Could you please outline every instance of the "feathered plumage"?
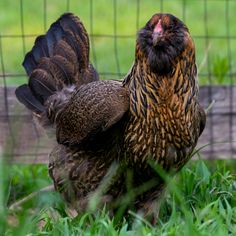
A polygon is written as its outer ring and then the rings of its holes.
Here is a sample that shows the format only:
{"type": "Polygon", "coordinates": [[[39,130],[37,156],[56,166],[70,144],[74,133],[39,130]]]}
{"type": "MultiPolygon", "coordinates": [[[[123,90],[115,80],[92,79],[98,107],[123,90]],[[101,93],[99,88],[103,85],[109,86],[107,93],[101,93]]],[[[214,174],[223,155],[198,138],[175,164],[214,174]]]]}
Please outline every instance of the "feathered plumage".
{"type": "MultiPolygon", "coordinates": [[[[28,85],[23,85],[16,89],[16,97],[24,104],[28,107],[28,101],[23,99],[23,91],[30,90],[28,94],[31,98],[31,102],[35,102],[35,106],[39,102],[44,106],[48,98],[55,93],[69,91],[62,89],[73,85],[78,87],[83,84],[98,80],[98,74],[89,61],[89,41],[87,33],[80,19],[70,13],[66,13],[59,18],[56,22],[52,24],[46,35],[38,36],[31,51],[27,53],[23,62],[23,65],[29,77],[28,85]],[[30,94],[30,92],[36,99],[35,101],[30,94]],[[27,89],[26,86],[30,87],[27,89]]],[[[41,114],[42,110],[39,106],[38,114],[41,114]]],[[[66,96],[69,94],[61,94],[61,96],[66,96]]]]}
{"type": "Polygon", "coordinates": [[[51,27],[45,36],[40,36],[36,41],[32,51],[27,54],[23,64],[30,78],[29,83],[18,88],[16,94],[20,102],[37,114],[43,124],[50,124],[55,127],[58,144],[51,152],[49,162],[49,172],[54,182],[55,188],[60,191],[68,203],[78,211],[82,211],[87,207],[88,199],[95,191],[100,190],[101,203],[105,203],[110,207],[116,207],[118,199],[132,189],[133,193],[132,204],[135,210],[142,211],[153,219],[157,217],[158,200],[165,186],[164,181],[155,170],[151,167],[150,162],[156,163],[165,171],[170,173],[179,171],[189,159],[199,137],[205,126],[205,113],[199,104],[198,99],[197,69],[195,61],[195,52],[194,43],[186,26],[174,16],[169,14],[155,14],[138,33],[136,47],[135,60],[134,64],[122,83],[118,81],[97,81],[98,76],[94,68],[89,62],[89,45],[87,33],[80,20],[71,14],[65,14],[55,23],[51,27]],[[102,183],[107,180],[106,188],[99,190],[102,183]]]}
{"type": "Polygon", "coordinates": [[[139,207],[144,208],[145,214],[150,215],[155,218],[155,208],[156,202],[164,188],[164,184],[162,180],[149,164],[150,161],[156,163],[168,173],[177,172],[184,166],[189,159],[205,126],[206,116],[204,111],[198,101],[198,92],[197,69],[195,61],[195,50],[194,43],[186,26],[178,19],[174,16],[169,14],[155,14],[138,33],[135,58],[135,62],[130,72],[123,81],[124,86],[129,88],[130,94],[130,112],[124,136],[124,147],[126,154],[126,161],[136,174],[133,179],[137,181],[136,186],[140,185],[145,180],[156,179],[156,186],[147,192],[136,205],[139,207]]]}

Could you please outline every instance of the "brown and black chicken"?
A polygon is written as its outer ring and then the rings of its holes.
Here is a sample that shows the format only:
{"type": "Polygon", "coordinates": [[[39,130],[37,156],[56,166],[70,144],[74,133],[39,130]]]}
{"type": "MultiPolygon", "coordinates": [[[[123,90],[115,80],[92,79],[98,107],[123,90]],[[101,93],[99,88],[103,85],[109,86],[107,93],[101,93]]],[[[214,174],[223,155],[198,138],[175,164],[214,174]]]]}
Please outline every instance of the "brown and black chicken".
{"type": "Polygon", "coordinates": [[[195,50],[194,43],[186,26],[174,16],[169,14],[155,14],[138,33],[136,45],[135,61],[130,71],[122,82],[113,80],[105,81],[98,80],[98,75],[94,68],[89,62],[89,42],[87,32],[79,19],[70,13],[66,13],[52,25],[46,35],[38,37],[32,50],[26,56],[23,64],[29,77],[28,85],[22,85],[16,91],[16,96],[25,106],[31,110],[44,127],[53,127],[56,131],[56,138],[58,143],[51,152],[49,158],[49,172],[54,182],[55,188],[59,191],[70,206],[80,212],[86,209],[90,197],[96,192],[100,193],[100,203],[113,207],[132,190],[132,206],[134,210],[143,212],[145,216],[149,216],[155,219],[157,215],[159,198],[165,187],[165,181],[152,166],[156,164],[168,173],[177,173],[186,163],[190,157],[204,128],[206,118],[205,113],[198,101],[197,67],[195,61],[195,50]]]}

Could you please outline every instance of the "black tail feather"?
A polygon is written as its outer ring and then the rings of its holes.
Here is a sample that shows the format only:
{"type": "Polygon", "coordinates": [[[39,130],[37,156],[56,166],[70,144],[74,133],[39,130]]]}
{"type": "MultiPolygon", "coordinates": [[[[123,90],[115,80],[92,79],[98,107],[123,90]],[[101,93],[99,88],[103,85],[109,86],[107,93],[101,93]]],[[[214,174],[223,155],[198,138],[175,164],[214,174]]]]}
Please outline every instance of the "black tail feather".
{"type": "Polygon", "coordinates": [[[41,57],[52,57],[55,53],[55,48],[61,39],[73,38],[67,42],[77,54],[77,58],[81,59],[80,63],[86,64],[87,67],[89,62],[85,63],[88,59],[89,47],[89,41],[87,35],[82,33],[86,31],[83,25],[79,21],[72,13],[65,13],[54,23],[51,26],[46,34],[38,37],[37,38],[31,52],[27,53],[24,60],[22,64],[24,67],[28,75],[30,75],[40,62],[41,57]],[[82,50],[81,45],[86,45],[86,50],[82,50]],[[86,56],[81,54],[82,51],[86,52],[86,56]],[[76,41],[82,41],[81,42],[76,41]]]}
{"type": "Polygon", "coordinates": [[[19,86],[15,91],[16,96],[19,101],[24,104],[27,108],[36,113],[39,114],[45,111],[45,107],[40,103],[32,93],[28,85],[24,84],[24,85],[19,86]]]}
{"type": "Polygon", "coordinates": [[[85,46],[79,38],[73,37],[72,37],[70,32],[66,32],[65,35],[66,35],[65,40],[68,45],[72,48],[75,53],[76,54],[79,68],[79,70],[82,70],[88,67],[89,61],[87,58],[88,55],[87,54],[88,51],[84,48],[85,46]]]}
{"type": "Polygon", "coordinates": [[[63,30],[60,25],[59,22],[54,22],[56,23],[53,23],[48,31],[45,36],[44,36],[47,42],[47,44],[49,55],[50,57],[54,55],[54,50],[55,46],[63,36],[63,30]]]}
{"type": "Polygon", "coordinates": [[[49,74],[42,70],[38,69],[36,71],[35,69],[31,76],[29,80],[29,87],[34,95],[43,105],[49,96],[50,96],[58,90],[52,82],[52,79],[50,78],[50,74],[49,74]]]}
{"type": "Polygon", "coordinates": [[[55,56],[51,58],[51,62],[54,63],[61,72],[61,79],[66,85],[74,83],[73,82],[74,69],[70,62],[68,62],[66,58],[58,55],[55,56]]]}
{"type": "Polygon", "coordinates": [[[89,40],[87,32],[79,18],[70,13],[65,13],[54,23],[50,27],[46,34],[38,37],[37,38],[31,51],[24,57],[23,65],[29,77],[28,85],[20,86],[16,91],[17,98],[28,108],[33,111],[39,112],[43,110],[43,107],[48,98],[56,92],[61,90],[66,86],[74,84],[78,86],[99,79],[96,71],[89,63],[89,40]]]}
{"type": "Polygon", "coordinates": [[[71,47],[65,40],[61,40],[57,45],[55,49],[55,55],[59,55],[65,58],[66,58],[66,60],[72,64],[75,64],[73,63],[77,60],[77,56],[76,53],[71,47]]]}
{"type": "Polygon", "coordinates": [[[87,45],[89,42],[87,35],[81,33],[86,31],[82,24],[78,24],[78,23],[72,13],[66,13],[62,15],[59,20],[61,25],[65,32],[66,31],[70,31],[74,33],[74,35],[78,35],[83,42],[87,45]]]}
{"type": "Polygon", "coordinates": [[[32,53],[30,52],[29,51],[26,55],[24,60],[22,64],[24,67],[28,76],[30,76],[31,72],[35,69],[37,68],[37,64],[38,64],[35,60],[35,59],[32,53]]]}
{"type": "Polygon", "coordinates": [[[35,44],[32,50],[33,52],[33,56],[34,54],[35,61],[39,62],[40,58],[44,57],[48,57],[49,56],[47,42],[44,36],[38,36],[36,39],[35,44]]]}
{"type": "Polygon", "coordinates": [[[48,57],[53,56],[54,52],[54,49],[57,43],[62,37],[63,34],[62,29],[59,24],[60,23],[54,23],[50,28],[46,35],[42,35],[37,37],[35,41],[35,43],[32,49],[29,53],[27,53],[22,64],[24,67],[28,75],[30,75],[34,69],[36,69],[42,57],[48,57]]]}

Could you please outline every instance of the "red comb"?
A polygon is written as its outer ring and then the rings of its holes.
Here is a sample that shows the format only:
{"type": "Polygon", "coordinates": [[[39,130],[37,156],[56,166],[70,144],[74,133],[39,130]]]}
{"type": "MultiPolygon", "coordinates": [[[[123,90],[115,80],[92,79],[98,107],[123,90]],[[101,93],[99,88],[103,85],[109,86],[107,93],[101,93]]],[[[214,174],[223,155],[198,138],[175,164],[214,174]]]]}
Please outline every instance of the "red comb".
{"type": "Polygon", "coordinates": [[[159,20],[154,29],[154,33],[158,33],[162,32],[161,20],[159,20]]]}

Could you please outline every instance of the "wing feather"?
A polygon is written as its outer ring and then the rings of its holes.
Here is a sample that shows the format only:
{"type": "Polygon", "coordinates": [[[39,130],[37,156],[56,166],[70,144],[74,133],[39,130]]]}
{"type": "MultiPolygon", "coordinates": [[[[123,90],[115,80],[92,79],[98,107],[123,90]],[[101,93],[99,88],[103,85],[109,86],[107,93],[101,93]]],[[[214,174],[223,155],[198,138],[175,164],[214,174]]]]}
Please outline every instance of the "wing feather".
{"type": "Polygon", "coordinates": [[[99,133],[104,132],[120,121],[129,108],[129,94],[126,88],[122,86],[122,82],[112,81],[97,81],[81,86],[72,96],[71,100],[56,121],[57,139],[60,144],[67,144],[72,145],[82,143],[80,142],[94,138],[99,133]]]}

